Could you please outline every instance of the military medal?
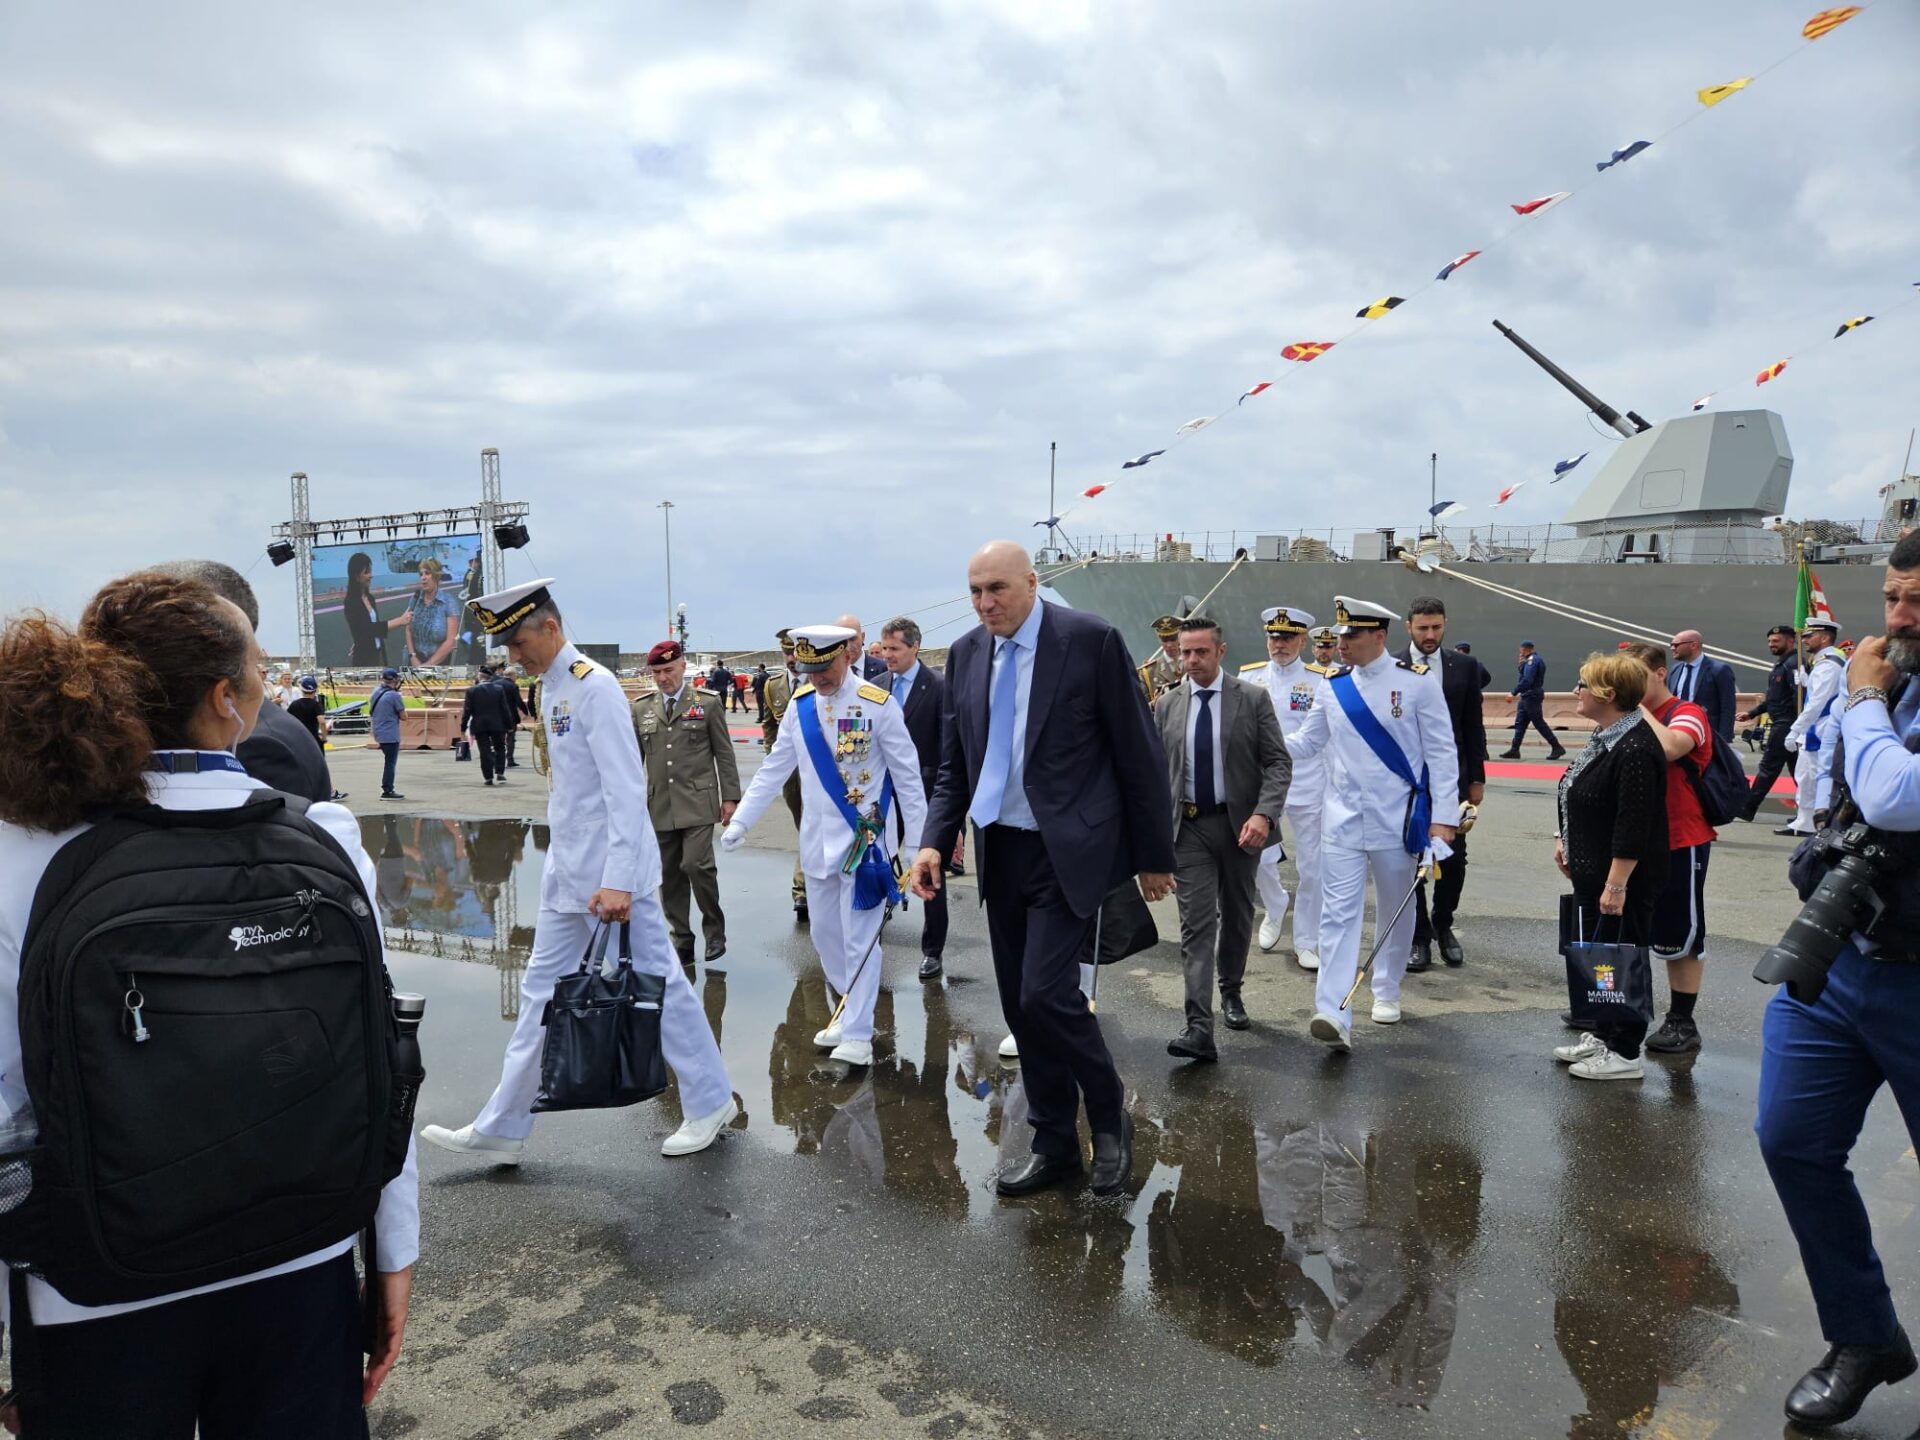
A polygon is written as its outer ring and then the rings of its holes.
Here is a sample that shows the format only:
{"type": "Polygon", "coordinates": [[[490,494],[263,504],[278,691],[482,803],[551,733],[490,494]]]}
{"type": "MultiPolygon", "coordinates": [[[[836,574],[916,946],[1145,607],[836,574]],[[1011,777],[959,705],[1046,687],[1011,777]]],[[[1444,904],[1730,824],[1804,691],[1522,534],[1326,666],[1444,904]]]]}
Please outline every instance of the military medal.
{"type": "Polygon", "coordinates": [[[1390,692],[1390,703],[1391,713],[1395,719],[1403,717],[1403,706],[1402,702],[1403,692],[1395,690],[1390,692]]]}

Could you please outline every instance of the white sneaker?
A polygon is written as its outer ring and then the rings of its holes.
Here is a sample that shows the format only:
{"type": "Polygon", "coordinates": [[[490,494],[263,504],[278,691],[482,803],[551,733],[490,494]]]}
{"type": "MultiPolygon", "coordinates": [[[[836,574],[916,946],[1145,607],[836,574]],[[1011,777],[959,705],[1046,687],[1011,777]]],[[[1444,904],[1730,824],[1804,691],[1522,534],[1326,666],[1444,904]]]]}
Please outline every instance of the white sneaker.
{"type": "Polygon", "coordinates": [[[1317,952],[1309,949],[1302,949],[1297,951],[1298,962],[1302,969],[1309,971],[1319,971],[1321,962],[1317,952]]]}
{"type": "Polygon", "coordinates": [[[1574,1064],[1595,1056],[1604,1051],[1606,1047],[1597,1034],[1588,1031],[1572,1042],[1554,1047],[1553,1056],[1558,1062],[1574,1064]]]}
{"type": "Polygon", "coordinates": [[[524,1141],[489,1136],[476,1132],[471,1124],[454,1131],[431,1123],[420,1131],[420,1138],[443,1149],[457,1153],[483,1155],[498,1164],[519,1165],[524,1145],[524,1141]]]}
{"type": "Polygon", "coordinates": [[[1397,1003],[1384,1001],[1376,998],[1373,1003],[1371,1015],[1372,1021],[1377,1024],[1397,1024],[1402,1018],[1402,1009],[1397,1003]]]}
{"type": "Polygon", "coordinates": [[[873,1064],[874,1051],[871,1041],[843,1041],[832,1050],[830,1059],[857,1067],[869,1067],[873,1064]]]}
{"type": "Polygon", "coordinates": [[[724,1105],[706,1116],[689,1119],[664,1141],[661,1148],[662,1155],[672,1157],[696,1153],[709,1147],[720,1133],[739,1113],[737,1104],[731,1097],[724,1105]]]}
{"type": "Polygon", "coordinates": [[[1343,1053],[1351,1050],[1350,1032],[1335,1019],[1322,1012],[1317,1012],[1310,1023],[1310,1036],[1343,1053]]]}
{"type": "Polygon", "coordinates": [[[1004,1060],[1017,1060],[1020,1056],[1015,1038],[1010,1033],[1000,1043],[998,1049],[998,1056],[1004,1060]]]}
{"type": "Polygon", "coordinates": [[[843,1037],[841,1026],[836,1022],[816,1033],[812,1040],[816,1047],[823,1050],[831,1050],[842,1043],[843,1037]]]}
{"type": "Polygon", "coordinates": [[[1258,944],[1261,951],[1269,953],[1275,949],[1280,941],[1282,933],[1282,917],[1277,917],[1269,910],[1263,919],[1258,932],[1258,944]]]}
{"type": "Polygon", "coordinates": [[[1576,1078],[1587,1080],[1637,1080],[1643,1078],[1643,1064],[1639,1058],[1628,1060],[1602,1045],[1598,1053],[1573,1064],[1570,1073],[1576,1078]]]}

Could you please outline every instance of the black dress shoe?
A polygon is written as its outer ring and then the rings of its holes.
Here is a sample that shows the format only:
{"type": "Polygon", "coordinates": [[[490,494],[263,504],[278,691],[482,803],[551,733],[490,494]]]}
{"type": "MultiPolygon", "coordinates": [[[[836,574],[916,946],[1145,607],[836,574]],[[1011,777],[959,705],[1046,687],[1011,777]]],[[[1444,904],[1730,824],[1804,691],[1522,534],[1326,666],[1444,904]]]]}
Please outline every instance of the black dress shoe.
{"type": "Polygon", "coordinates": [[[1588,1020],[1575,1018],[1570,1012],[1560,1012],[1560,1021],[1566,1028],[1577,1031],[1590,1032],[1595,1029],[1594,1023],[1588,1020]]]}
{"type": "Polygon", "coordinates": [[[691,969],[695,966],[695,957],[693,951],[689,949],[676,952],[681,966],[691,969]]]}
{"type": "Polygon", "coordinates": [[[1090,1180],[1093,1193],[1102,1196],[1121,1193],[1131,1176],[1133,1157],[1133,1123],[1129,1114],[1122,1110],[1120,1131],[1116,1134],[1094,1134],[1093,1139],[1093,1162],[1090,1180]]]}
{"type": "Polygon", "coordinates": [[[1224,1022],[1228,1028],[1238,1031],[1250,1028],[1250,1019],[1240,996],[1236,994],[1222,997],[1222,1010],[1224,1022]]]}
{"type": "Polygon", "coordinates": [[[1457,968],[1464,964],[1464,951],[1449,927],[1436,927],[1437,939],[1442,959],[1447,966],[1457,968]]]}
{"type": "Polygon", "coordinates": [[[1432,966],[1432,945],[1430,940],[1425,942],[1415,942],[1406,969],[1406,973],[1415,974],[1430,970],[1432,966]]]}
{"type": "Polygon", "coordinates": [[[1565,747],[1556,745],[1550,750],[1548,758],[1550,762],[1560,760],[1568,753],[1565,747]]]}
{"type": "Polygon", "coordinates": [[[925,955],[922,959],[919,969],[919,978],[924,981],[939,979],[943,973],[943,963],[941,955],[925,955]]]}
{"type": "Polygon", "coordinates": [[[966,874],[964,863],[956,861],[946,864],[943,868],[947,876],[962,877],[966,874]]]}
{"type": "Polygon", "coordinates": [[[1206,1063],[1217,1062],[1218,1057],[1216,1048],[1211,1038],[1198,1030],[1190,1029],[1167,1044],[1168,1055],[1206,1063]]]}
{"type": "Polygon", "coordinates": [[[726,944],[722,941],[716,944],[710,944],[705,948],[704,959],[708,964],[719,960],[724,957],[727,952],[726,944]]]}
{"type": "Polygon", "coordinates": [[[1916,1372],[1916,1357],[1904,1330],[1897,1330],[1894,1344],[1882,1349],[1834,1345],[1820,1364],[1806,1373],[1794,1386],[1785,1402],[1785,1414],[1795,1423],[1808,1428],[1821,1428],[1842,1424],[1859,1412],[1873,1387],[1902,1380],[1916,1372]]]}
{"type": "Polygon", "coordinates": [[[1055,1185],[1078,1180],[1083,1172],[1078,1156],[1054,1157],[1033,1154],[1000,1174],[996,1180],[996,1190],[999,1195],[1009,1197],[1025,1196],[1055,1185]]]}
{"type": "Polygon", "coordinates": [[[1516,747],[1499,753],[1497,758],[1505,760],[1516,760],[1520,758],[1520,752],[1516,747]]]}
{"type": "Polygon", "coordinates": [[[793,905],[794,914],[797,922],[804,924],[808,923],[809,919],[808,905],[805,897],[794,898],[793,905]]]}

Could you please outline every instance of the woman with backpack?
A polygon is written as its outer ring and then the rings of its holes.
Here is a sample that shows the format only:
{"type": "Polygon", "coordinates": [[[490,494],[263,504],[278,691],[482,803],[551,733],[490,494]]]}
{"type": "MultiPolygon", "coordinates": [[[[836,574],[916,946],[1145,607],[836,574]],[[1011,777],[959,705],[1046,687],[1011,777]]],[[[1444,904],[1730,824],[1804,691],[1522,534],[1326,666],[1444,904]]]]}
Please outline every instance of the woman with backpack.
{"type": "Polygon", "coordinates": [[[18,1423],[35,1440],[114,1435],[117,1440],[367,1436],[365,1408],[399,1356],[418,1241],[417,1181],[410,1147],[393,1137],[394,1051],[383,1043],[392,1004],[370,902],[375,873],[348,810],[287,798],[248,777],[233,756],[266,700],[246,617],[202,583],[144,572],[112,582],[95,595],[76,630],[39,613],[13,617],[0,634],[0,955],[0,1100],[16,1137],[0,1165],[0,1257],[14,1264],[8,1296],[18,1423]],[[364,1311],[350,1251],[370,1221],[379,1255],[364,1311]]]}

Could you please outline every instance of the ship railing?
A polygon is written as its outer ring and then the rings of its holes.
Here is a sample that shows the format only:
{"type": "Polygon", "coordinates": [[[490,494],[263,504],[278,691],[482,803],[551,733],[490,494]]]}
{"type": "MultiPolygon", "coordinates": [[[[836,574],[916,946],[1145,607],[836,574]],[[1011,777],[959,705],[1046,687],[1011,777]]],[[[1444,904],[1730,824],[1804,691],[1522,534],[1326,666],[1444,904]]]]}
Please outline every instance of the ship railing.
{"type": "Polygon", "coordinates": [[[1230,562],[1243,552],[1258,561],[1356,562],[1393,560],[1400,549],[1433,552],[1446,562],[1600,564],[1664,563],[1676,557],[1690,563],[1768,564],[1793,562],[1798,541],[1837,543],[1875,532],[1878,520],[1781,522],[1765,527],[1729,520],[1656,524],[1604,536],[1581,536],[1571,523],[1525,526],[1410,526],[1360,530],[1352,528],[1117,532],[1065,536],[1041,558],[1121,563],[1230,562]]]}

